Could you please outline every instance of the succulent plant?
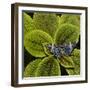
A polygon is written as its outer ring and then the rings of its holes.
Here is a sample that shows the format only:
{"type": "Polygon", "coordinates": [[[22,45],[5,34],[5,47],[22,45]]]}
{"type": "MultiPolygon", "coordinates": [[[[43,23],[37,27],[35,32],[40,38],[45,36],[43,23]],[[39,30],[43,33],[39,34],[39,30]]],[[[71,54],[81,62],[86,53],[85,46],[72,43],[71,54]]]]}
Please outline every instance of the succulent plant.
{"type": "MultiPolygon", "coordinates": [[[[30,29],[28,33],[25,35],[24,40],[24,44],[25,48],[35,59],[31,61],[30,62],[26,67],[24,73],[24,77],[32,77],[49,76],[61,76],[62,74],[61,67],[63,67],[69,76],[70,75],[79,75],[80,73],[80,50],[75,47],[76,44],[79,39],[80,31],[79,24],[80,26],[79,19],[75,15],[74,18],[71,17],[74,15],[64,14],[66,15],[61,15],[60,19],[56,19],[58,18],[58,15],[51,13],[34,13],[34,15],[32,19],[32,25],[36,27],[33,27],[33,29],[30,29]],[[58,21],[60,25],[58,28],[58,21]],[[73,24],[72,21],[72,19],[73,20],[73,24]],[[60,21],[61,18],[61,23],[60,21]]],[[[25,14],[26,20],[29,20],[30,17],[26,17],[27,15],[25,14]]],[[[24,30],[28,30],[25,28],[28,28],[29,25],[28,25],[24,27],[24,30]]],[[[24,24],[26,24],[25,22],[24,24]]]]}

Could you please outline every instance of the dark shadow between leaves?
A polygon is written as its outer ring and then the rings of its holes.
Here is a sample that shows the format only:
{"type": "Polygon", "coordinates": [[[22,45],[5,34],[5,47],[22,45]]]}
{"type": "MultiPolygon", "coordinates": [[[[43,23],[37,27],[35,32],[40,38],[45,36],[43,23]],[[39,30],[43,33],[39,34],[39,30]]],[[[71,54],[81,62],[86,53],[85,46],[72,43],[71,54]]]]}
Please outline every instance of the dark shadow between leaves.
{"type": "Polygon", "coordinates": [[[29,53],[25,48],[24,46],[24,70],[25,68],[31,61],[35,60],[35,57],[30,54],[29,53]]]}
{"type": "Polygon", "coordinates": [[[68,74],[63,66],[60,65],[61,73],[62,76],[68,75],[68,74]]]}

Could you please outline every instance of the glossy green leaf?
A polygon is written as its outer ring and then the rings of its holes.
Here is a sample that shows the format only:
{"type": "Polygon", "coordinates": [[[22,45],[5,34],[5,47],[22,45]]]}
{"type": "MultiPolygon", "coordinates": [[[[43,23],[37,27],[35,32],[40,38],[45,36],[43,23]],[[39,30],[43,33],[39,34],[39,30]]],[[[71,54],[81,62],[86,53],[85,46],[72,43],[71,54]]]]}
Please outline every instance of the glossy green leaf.
{"type": "Polygon", "coordinates": [[[39,30],[33,30],[35,31],[31,31],[30,34],[29,32],[25,38],[24,43],[25,43],[25,47],[30,54],[36,57],[42,57],[46,56],[45,51],[44,53],[43,43],[52,43],[52,39],[50,35],[43,31],[39,30]]]}
{"type": "Polygon", "coordinates": [[[35,75],[36,70],[39,64],[42,60],[41,59],[37,59],[29,63],[25,69],[24,73],[24,77],[34,77],[35,75]]]}
{"type": "Polygon", "coordinates": [[[47,57],[42,60],[38,67],[35,75],[38,76],[57,76],[61,75],[60,67],[59,64],[58,60],[51,56],[49,57],[47,57]]]}
{"type": "Polygon", "coordinates": [[[62,24],[61,26],[57,31],[55,35],[55,43],[58,44],[66,44],[71,42],[72,43],[76,43],[74,42],[78,41],[80,30],[79,32],[79,28],[74,25],[70,24],[62,24]]]}
{"type": "Polygon", "coordinates": [[[71,57],[67,56],[62,57],[60,60],[59,60],[61,65],[65,68],[74,68],[74,63],[71,57]]]}
{"type": "Polygon", "coordinates": [[[35,29],[43,30],[44,31],[51,35],[53,37],[55,33],[58,28],[58,19],[56,15],[57,14],[51,13],[45,13],[41,12],[37,12],[35,13],[34,14],[33,19],[35,27],[35,29]]]}

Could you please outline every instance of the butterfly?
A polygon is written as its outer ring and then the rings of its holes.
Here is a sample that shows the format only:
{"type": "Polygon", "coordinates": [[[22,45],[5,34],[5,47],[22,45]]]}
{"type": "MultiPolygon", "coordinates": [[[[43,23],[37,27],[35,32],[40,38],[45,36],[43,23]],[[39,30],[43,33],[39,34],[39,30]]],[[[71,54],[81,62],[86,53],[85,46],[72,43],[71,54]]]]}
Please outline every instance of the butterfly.
{"type": "Polygon", "coordinates": [[[62,56],[66,55],[70,55],[73,50],[73,49],[76,45],[76,42],[75,44],[71,44],[71,41],[69,44],[57,45],[53,44],[49,44],[48,47],[48,48],[51,54],[52,53],[55,57],[60,58],[62,56]]]}

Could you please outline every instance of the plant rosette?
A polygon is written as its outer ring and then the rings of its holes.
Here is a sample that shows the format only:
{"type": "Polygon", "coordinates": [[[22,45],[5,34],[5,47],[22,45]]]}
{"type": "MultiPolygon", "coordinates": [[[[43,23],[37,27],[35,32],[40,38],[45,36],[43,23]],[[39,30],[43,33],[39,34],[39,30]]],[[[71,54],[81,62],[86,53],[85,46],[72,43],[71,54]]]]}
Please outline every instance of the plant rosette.
{"type": "MultiPolygon", "coordinates": [[[[36,58],[36,59],[30,62],[26,67],[24,73],[24,77],[31,77],[48,76],[60,76],[62,75],[62,71],[61,67],[63,67],[69,76],[70,75],[79,75],[80,73],[80,50],[76,48],[75,47],[76,42],[79,40],[79,33],[80,35],[79,25],[73,24],[73,23],[71,24],[73,18],[71,18],[71,23],[70,20],[64,23],[64,20],[61,20],[66,16],[59,17],[55,15],[57,14],[49,14],[35,13],[33,19],[30,19],[34,21],[31,21],[34,23],[31,25],[35,25],[38,26],[33,29],[34,30],[29,30],[27,34],[25,35],[24,40],[24,44],[25,48],[30,54],[36,58]],[[54,25],[54,30],[55,28],[56,28],[55,23],[59,22],[60,26],[58,25],[56,26],[59,26],[57,30],[52,33],[49,31],[51,28],[51,27],[49,28],[49,24],[51,25],[50,21],[52,21],[53,22],[53,17],[54,17],[54,23],[53,23],[52,24],[52,29],[54,25]],[[47,29],[47,25],[45,29],[44,27],[44,23],[45,23],[45,26],[47,21],[44,21],[47,19],[49,21],[48,28],[48,30],[47,29]],[[43,17],[43,21],[40,20],[40,17],[43,17]],[[56,18],[60,18],[60,19],[56,19],[56,18]],[[42,25],[43,27],[41,27],[42,25]],[[50,17],[52,18],[49,18],[50,17]],[[59,21],[60,20],[62,21],[59,21]]],[[[78,20],[79,19],[75,17],[75,21],[77,22],[78,20]]],[[[25,18],[25,20],[29,20],[28,17],[24,16],[27,17],[25,18]]],[[[23,26],[25,26],[24,30],[26,29],[26,25],[23,26]]],[[[70,16],[71,15],[67,16],[70,17],[70,16]]],[[[27,14],[23,14],[25,15],[27,14]]]]}

